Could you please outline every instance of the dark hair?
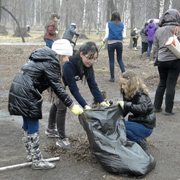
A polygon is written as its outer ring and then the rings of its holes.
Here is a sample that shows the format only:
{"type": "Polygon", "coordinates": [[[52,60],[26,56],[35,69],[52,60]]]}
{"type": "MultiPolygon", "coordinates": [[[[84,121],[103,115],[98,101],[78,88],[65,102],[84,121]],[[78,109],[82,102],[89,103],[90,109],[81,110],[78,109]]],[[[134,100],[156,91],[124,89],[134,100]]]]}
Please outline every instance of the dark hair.
{"type": "Polygon", "coordinates": [[[56,17],[58,19],[60,19],[60,17],[57,13],[53,13],[51,16],[51,19],[54,19],[56,17]]]}
{"type": "Polygon", "coordinates": [[[111,16],[111,20],[109,21],[120,22],[121,22],[120,13],[117,11],[113,11],[111,16]]]}
{"type": "Polygon", "coordinates": [[[150,20],[150,23],[153,23],[154,21],[155,20],[150,20]]]}
{"type": "Polygon", "coordinates": [[[80,48],[78,52],[76,52],[75,56],[78,60],[78,64],[80,77],[82,80],[82,78],[84,74],[84,68],[87,68],[87,74],[85,74],[86,79],[90,78],[92,76],[93,72],[93,66],[89,67],[85,67],[83,64],[82,57],[81,59],[80,53],[82,52],[83,55],[89,54],[90,52],[90,59],[93,58],[95,53],[99,54],[98,53],[98,49],[95,43],[91,41],[84,43],[83,44],[80,48]]]}

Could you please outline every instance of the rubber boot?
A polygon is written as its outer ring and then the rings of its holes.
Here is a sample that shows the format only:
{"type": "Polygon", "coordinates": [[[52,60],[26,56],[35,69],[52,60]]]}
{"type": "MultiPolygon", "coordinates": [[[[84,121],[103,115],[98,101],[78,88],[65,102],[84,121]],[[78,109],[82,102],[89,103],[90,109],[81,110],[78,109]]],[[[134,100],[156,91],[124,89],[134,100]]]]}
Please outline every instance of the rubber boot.
{"type": "Polygon", "coordinates": [[[39,133],[37,133],[39,132],[35,133],[31,135],[30,134],[31,140],[31,147],[32,163],[32,169],[51,169],[55,167],[56,166],[52,163],[47,162],[49,161],[44,160],[39,148],[39,133]]]}
{"type": "Polygon", "coordinates": [[[27,161],[30,162],[32,161],[31,152],[30,153],[31,149],[31,139],[27,132],[28,131],[23,131],[23,135],[22,140],[24,144],[25,148],[26,151],[28,155],[27,156],[27,161]]]}

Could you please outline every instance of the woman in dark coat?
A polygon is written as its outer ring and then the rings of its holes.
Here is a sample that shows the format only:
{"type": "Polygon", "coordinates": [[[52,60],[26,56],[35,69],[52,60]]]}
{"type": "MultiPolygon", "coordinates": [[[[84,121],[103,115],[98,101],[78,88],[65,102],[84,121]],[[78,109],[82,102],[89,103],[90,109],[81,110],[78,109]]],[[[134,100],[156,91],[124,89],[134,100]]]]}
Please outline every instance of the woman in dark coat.
{"type": "Polygon", "coordinates": [[[123,96],[123,101],[118,101],[118,104],[120,104],[124,111],[124,118],[129,113],[128,120],[129,121],[125,121],[125,122],[127,137],[130,140],[136,142],[145,150],[147,149],[147,145],[145,139],[146,138],[150,136],[153,131],[153,129],[155,126],[156,121],[156,117],[153,111],[153,106],[151,100],[149,96],[149,93],[146,87],[135,73],[131,71],[127,71],[122,74],[122,78],[120,80],[120,91],[123,96]]]}
{"type": "Polygon", "coordinates": [[[44,160],[39,149],[39,133],[38,135],[39,127],[39,121],[42,117],[42,104],[43,100],[42,96],[42,92],[48,88],[51,87],[60,100],[76,114],[82,113],[83,111],[78,105],[74,105],[73,101],[65,91],[61,84],[59,74],[60,76],[60,65],[59,60],[62,56],[65,58],[68,56],[72,55],[72,47],[68,40],[66,44],[62,40],[58,40],[53,44],[53,48],[45,47],[33,51],[29,57],[29,61],[23,65],[12,82],[9,93],[9,98],[8,109],[11,115],[19,115],[23,117],[23,125],[22,127],[24,132],[23,139],[28,156],[27,157],[28,161],[32,161],[32,169],[48,169],[56,167],[52,164],[44,160]]]}
{"type": "MultiPolygon", "coordinates": [[[[66,62],[63,66],[63,77],[65,86],[69,86],[68,87],[71,93],[79,104],[85,109],[89,109],[91,108],[86,101],[82,95],[80,94],[78,86],[76,82],[76,81],[81,80],[87,82],[89,88],[96,102],[100,104],[102,106],[107,106],[109,105],[105,102],[103,97],[101,93],[95,80],[95,78],[93,66],[94,63],[98,57],[98,50],[96,44],[93,42],[86,42],[80,47],[79,51],[77,51],[75,56],[70,57],[69,61],[66,62]]],[[[63,148],[70,149],[70,143],[65,133],[65,125],[66,111],[66,107],[63,106],[60,102],[55,109],[54,104],[51,108],[49,118],[48,128],[46,131],[46,135],[51,136],[56,136],[56,138],[59,134],[59,139],[56,143],[56,145],[63,148]],[[57,126],[58,132],[55,128],[55,122],[57,122],[57,126]]]]}
{"type": "MultiPolygon", "coordinates": [[[[154,40],[153,52],[153,56],[154,60],[158,61],[159,83],[155,94],[154,107],[154,111],[156,112],[160,112],[162,111],[162,107],[164,94],[165,94],[165,104],[164,115],[173,115],[175,114],[173,110],[174,101],[175,93],[175,89],[179,75],[180,69],[180,59],[173,54],[166,46],[165,43],[171,35],[173,35],[174,31],[177,25],[178,26],[180,26],[180,16],[178,11],[174,9],[168,9],[163,15],[160,19],[159,26],[160,26],[156,32],[154,40]]],[[[179,27],[178,33],[180,36],[180,27],[179,27]]]]}

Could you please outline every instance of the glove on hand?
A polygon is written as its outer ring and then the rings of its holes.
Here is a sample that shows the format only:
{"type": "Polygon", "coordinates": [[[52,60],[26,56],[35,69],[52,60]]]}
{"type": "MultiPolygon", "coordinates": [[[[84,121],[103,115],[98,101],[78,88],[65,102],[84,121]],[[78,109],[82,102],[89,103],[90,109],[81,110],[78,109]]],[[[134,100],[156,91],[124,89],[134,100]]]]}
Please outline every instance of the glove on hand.
{"type": "Polygon", "coordinates": [[[109,107],[109,104],[108,104],[104,101],[99,104],[103,107],[109,107]]]}
{"type": "Polygon", "coordinates": [[[78,37],[79,37],[79,34],[78,33],[74,34],[78,37]]]}
{"type": "Polygon", "coordinates": [[[76,115],[82,114],[83,113],[83,109],[78,106],[80,105],[74,105],[70,108],[72,112],[76,115]]]}
{"type": "Polygon", "coordinates": [[[118,101],[117,104],[119,104],[122,108],[123,110],[124,108],[124,101],[118,101]]]}
{"type": "Polygon", "coordinates": [[[102,44],[103,47],[105,44],[105,42],[100,43],[102,44]]]}
{"type": "Polygon", "coordinates": [[[83,108],[87,109],[91,109],[91,107],[87,105],[83,108]]]}
{"type": "Polygon", "coordinates": [[[55,33],[58,34],[58,31],[56,29],[55,33]]]}

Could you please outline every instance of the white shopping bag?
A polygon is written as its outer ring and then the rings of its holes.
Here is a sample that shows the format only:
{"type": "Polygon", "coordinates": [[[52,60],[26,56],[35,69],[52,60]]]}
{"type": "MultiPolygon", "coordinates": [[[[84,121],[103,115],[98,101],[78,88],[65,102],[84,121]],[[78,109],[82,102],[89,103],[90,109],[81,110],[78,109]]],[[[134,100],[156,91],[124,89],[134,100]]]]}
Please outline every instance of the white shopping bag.
{"type": "Polygon", "coordinates": [[[180,27],[177,26],[174,31],[174,34],[168,38],[168,39],[165,44],[167,48],[171,50],[174,54],[176,57],[180,59],[180,43],[178,39],[177,38],[176,34],[178,34],[178,28],[180,27]]]}

